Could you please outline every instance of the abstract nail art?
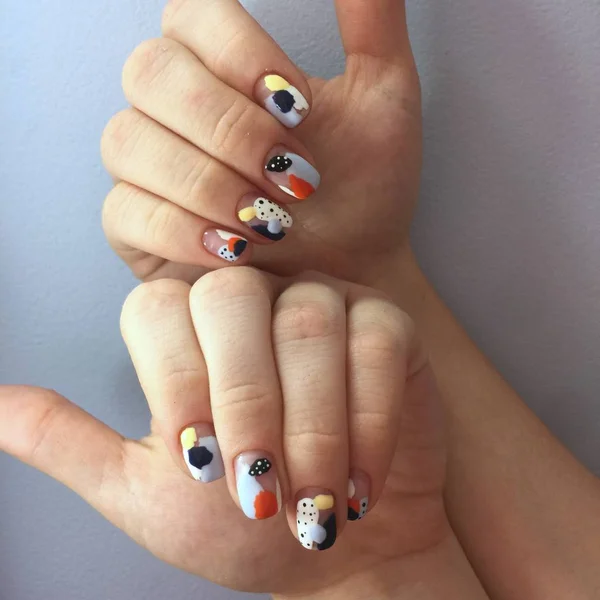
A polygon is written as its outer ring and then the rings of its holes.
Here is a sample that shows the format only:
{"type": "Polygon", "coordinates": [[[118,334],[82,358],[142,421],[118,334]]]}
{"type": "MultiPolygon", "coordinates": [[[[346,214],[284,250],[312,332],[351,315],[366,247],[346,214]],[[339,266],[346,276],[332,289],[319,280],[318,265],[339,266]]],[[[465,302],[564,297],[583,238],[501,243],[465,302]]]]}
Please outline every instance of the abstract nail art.
{"type": "Polygon", "coordinates": [[[237,234],[218,229],[210,229],[205,232],[203,236],[203,244],[208,251],[230,262],[236,262],[241,256],[246,249],[248,244],[247,240],[237,234]]]}
{"type": "Polygon", "coordinates": [[[248,518],[259,520],[266,519],[276,515],[280,510],[282,505],[281,492],[276,469],[269,454],[259,451],[251,451],[239,455],[234,462],[238,496],[242,510],[248,518]]]}
{"type": "Polygon", "coordinates": [[[289,213],[280,206],[265,198],[252,194],[248,194],[242,199],[239,205],[238,218],[245,224],[257,233],[270,240],[277,241],[283,239],[286,234],[286,230],[292,226],[293,222],[292,218],[289,213]]]}
{"type": "Polygon", "coordinates": [[[368,509],[370,488],[370,478],[363,472],[357,469],[352,469],[348,483],[348,520],[353,521],[361,519],[366,515],[368,509]]]}
{"type": "Polygon", "coordinates": [[[256,90],[256,95],[259,101],[263,103],[267,111],[280,121],[284,125],[289,128],[295,127],[301,123],[308,114],[309,110],[309,105],[306,99],[298,89],[292,85],[284,78],[278,75],[273,74],[269,74],[259,80],[256,90]]]}
{"type": "Polygon", "coordinates": [[[269,155],[266,162],[265,171],[266,177],[286,193],[298,199],[304,200],[310,196],[318,187],[320,183],[320,176],[317,170],[302,157],[294,153],[287,151],[280,147],[276,147],[269,155]]]}
{"type": "Polygon", "coordinates": [[[297,511],[296,516],[298,537],[301,544],[309,550],[325,550],[331,547],[335,542],[337,533],[336,524],[335,503],[334,496],[328,491],[318,491],[314,490],[305,490],[299,495],[300,499],[297,502],[297,511]]]}
{"type": "Polygon", "coordinates": [[[180,438],[184,459],[189,470],[194,479],[207,483],[214,481],[224,476],[224,466],[219,446],[216,438],[212,426],[207,424],[202,424],[188,427],[182,432],[180,438]]]}

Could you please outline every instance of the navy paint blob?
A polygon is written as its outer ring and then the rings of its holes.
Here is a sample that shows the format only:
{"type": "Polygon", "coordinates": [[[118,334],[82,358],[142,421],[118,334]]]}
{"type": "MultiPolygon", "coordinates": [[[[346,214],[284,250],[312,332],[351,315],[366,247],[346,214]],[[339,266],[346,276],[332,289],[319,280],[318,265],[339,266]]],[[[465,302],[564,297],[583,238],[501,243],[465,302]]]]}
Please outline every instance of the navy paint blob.
{"type": "Polygon", "coordinates": [[[318,550],[325,550],[333,546],[335,542],[337,533],[336,526],[336,516],[333,512],[325,522],[323,526],[326,532],[326,538],[321,544],[317,544],[318,550]]]}
{"type": "Polygon", "coordinates": [[[274,241],[278,241],[284,238],[286,234],[284,230],[280,231],[281,232],[275,234],[269,231],[268,227],[264,225],[256,225],[251,228],[261,235],[269,239],[274,241]]]}
{"type": "Polygon", "coordinates": [[[282,113],[287,113],[291,111],[295,104],[295,100],[293,96],[289,91],[285,90],[281,90],[276,92],[273,96],[273,100],[275,104],[282,113]]]}
{"type": "Polygon", "coordinates": [[[212,461],[213,457],[213,453],[206,447],[202,446],[200,447],[194,447],[188,450],[188,455],[190,464],[198,469],[202,469],[205,466],[209,465],[212,461]]]}
{"type": "Polygon", "coordinates": [[[352,507],[348,506],[348,517],[347,517],[349,521],[355,521],[359,519],[359,513],[356,512],[352,507]]]}
{"type": "Polygon", "coordinates": [[[233,252],[236,257],[242,256],[241,255],[247,246],[247,242],[246,240],[242,240],[240,239],[234,243],[234,247],[233,252]]]}

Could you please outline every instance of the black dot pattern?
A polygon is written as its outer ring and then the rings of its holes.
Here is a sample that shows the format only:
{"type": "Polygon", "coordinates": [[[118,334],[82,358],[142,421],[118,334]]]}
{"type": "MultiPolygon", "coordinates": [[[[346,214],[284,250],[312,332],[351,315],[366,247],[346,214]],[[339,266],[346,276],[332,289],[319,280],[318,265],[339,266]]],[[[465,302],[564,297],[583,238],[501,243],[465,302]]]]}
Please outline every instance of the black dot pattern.
{"type": "Polygon", "coordinates": [[[249,475],[254,477],[262,475],[266,473],[271,469],[272,465],[266,458],[262,458],[255,461],[251,466],[249,471],[249,475]]]}
{"type": "Polygon", "coordinates": [[[275,156],[269,160],[267,166],[267,170],[273,172],[284,172],[289,169],[292,165],[292,161],[290,158],[283,156],[275,156]]]}

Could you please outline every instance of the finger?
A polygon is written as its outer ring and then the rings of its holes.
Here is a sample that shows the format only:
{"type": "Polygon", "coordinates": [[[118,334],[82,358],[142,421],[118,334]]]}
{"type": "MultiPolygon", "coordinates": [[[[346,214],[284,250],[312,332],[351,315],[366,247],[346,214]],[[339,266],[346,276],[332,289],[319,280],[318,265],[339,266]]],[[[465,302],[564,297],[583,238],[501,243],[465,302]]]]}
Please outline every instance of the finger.
{"type": "Polygon", "coordinates": [[[277,199],[288,201],[292,199],[304,200],[316,190],[320,182],[320,177],[303,145],[279,123],[247,98],[218,79],[186,48],[171,39],[145,41],[128,59],[123,72],[123,88],[128,101],[135,107],[192,143],[277,199]]]}
{"type": "Polygon", "coordinates": [[[153,417],[154,426],[163,438],[176,463],[187,473],[206,484],[224,476],[223,461],[212,423],[206,366],[196,337],[189,309],[190,286],[180,281],[162,280],[140,285],[131,293],[124,304],[121,320],[121,330],[146,397],[153,417]]]}
{"type": "Polygon", "coordinates": [[[267,198],[251,184],[230,169],[137,110],[128,108],[111,119],[104,132],[102,144],[103,160],[109,172],[123,180],[171,202],[192,213],[214,223],[218,223],[220,228],[230,231],[246,228],[250,242],[260,243],[282,240],[293,223],[290,213],[267,198]]]}
{"type": "Polygon", "coordinates": [[[343,45],[347,55],[364,55],[398,61],[413,60],[409,41],[404,0],[336,0],[336,8],[343,45]]]}
{"type": "Polygon", "coordinates": [[[55,392],[38,388],[19,386],[0,386],[0,450],[8,453],[59,481],[73,490],[119,527],[124,527],[123,516],[128,494],[128,482],[123,466],[127,451],[127,441],[114,431],[55,392]]]}
{"type": "Polygon", "coordinates": [[[350,441],[350,475],[348,485],[348,520],[360,520],[376,503],[384,487],[397,444],[405,380],[422,362],[422,353],[417,345],[412,322],[407,315],[386,299],[374,296],[372,291],[354,285],[349,291],[348,304],[348,425],[350,441]]]}
{"type": "Polygon", "coordinates": [[[126,182],[120,182],[108,195],[104,204],[102,217],[104,230],[111,246],[118,248],[128,247],[174,262],[210,268],[221,268],[225,262],[247,264],[251,257],[251,246],[246,238],[238,232],[220,229],[219,225],[193,214],[177,205],[126,182]]]}
{"type": "Polygon", "coordinates": [[[271,346],[270,330],[273,289],[265,276],[252,269],[224,269],[206,275],[194,285],[190,298],[192,317],[205,359],[209,376],[211,404],[215,427],[223,455],[231,494],[247,517],[254,519],[264,519],[277,515],[282,505],[282,489],[285,472],[281,444],[281,429],[282,409],[281,394],[271,346]]]}
{"type": "Polygon", "coordinates": [[[291,489],[294,496],[294,509],[288,516],[301,544],[308,549],[326,550],[335,543],[339,527],[345,523],[345,501],[348,477],[348,445],[346,403],[346,359],[345,308],[344,297],[321,281],[296,281],[280,295],[273,309],[273,342],[284,399],[284,448],[291,489]]]}
{"type": "Polygon", "coordinates": [[[163,32],[165,36],[178,41],[188,48],[224,83],[256,101],[287,127],[296,127],[308,116],[311,100],[310,89],[304,77],[273,39],[266,33],[237,0],[226,0],[200,3],[188,0],[178,0],[167,5],[163,15],[163,32]]]}

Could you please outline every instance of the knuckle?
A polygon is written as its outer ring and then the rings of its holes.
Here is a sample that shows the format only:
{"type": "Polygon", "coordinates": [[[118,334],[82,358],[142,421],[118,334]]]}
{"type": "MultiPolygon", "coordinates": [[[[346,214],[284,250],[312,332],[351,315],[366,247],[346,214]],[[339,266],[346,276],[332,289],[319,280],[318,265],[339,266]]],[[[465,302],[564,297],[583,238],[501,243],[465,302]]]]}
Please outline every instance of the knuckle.
{"type": "Polygon", "coordinates": [[[129,108],[119,112],[113,116],[107,124],[102,134],[101,141],[101,153],[103,161],[106,167],[114,171],[118,169],[118,165],[125,157],[130,156],[133,152],[141,131],[141,126],[142,118],[140,113],[134,109],[129,108]]]}
{"type": "Polygon", "coordinates": [[[267,291],[264,276],[258,271],[250,267],[226,267],[221,269],[207,273],[194,284],[191,291],[190,301],[193,306],[202,306],[216,302],[222,302],[223,298],[234,299],[244,299],[250,297],[260,297],[267,296],[267,291]]]}
{"type": "Polygon", "coordinates": [[[306,340],[327,338],[340,332],[341,327],[340,322],[335,306],[324,300],[304,300],[302,301],[295,301],[286,306],[278,307],[275,313],[274,328],[277,340],[281,342],[306,340]]]}
{"type": "Polygon", "coordinates": [[[187,283],[177,280],[163,279],[141,284],[129,294],[124,303],[121,314],[121,331],[125,337],[131,328],[139,324],[147,324],[155,322],[167,311],[187,305],[189,296],[190,287],[187,283]]]}
{"type": "Polygon", "coordinates": [[[256,112],[251,104],[245,97],[237,98],[221,113],[216,122],[212,131],[211,142],[216,152],[226,156],[239,150],[240,143],[248,138],[249,132],[253,131],[256,126],[256,112]]]}
{"type": "Polygon", "coordinates": [[[404,352],[405,346],[403,340],[392,331],[381,325],[372,325],[367,328],[356,333],[350,343],[350,354],[356,364],[362,368],[381,370],[393,369],[401,358],[404,352]]]}
{"type": "Polygon", "coordinates": [[[227,420],[230,418],[229,412],[233,410],[239,415],[241,412],[249,414],[261,414],[272,405],[273,395],[269,387],[259,382],[246,381],[240,382],[232,382],[225,380],[219,384],[219,393],[213,396],[213,410],[220,410],[223,414],[223,418],[227,420]]]}
{"type": "Polygon", "coordinates": [[[294,452],[308,456],[320,456],[327,457],[338,456],[342,447],[345,443],[345,435],[339,432],[323,431],[316,428],[304,427],[300,428],[287,428],[285,434],[288,446],[294,449],[294,452]]]}
{"type": "Polygon", "coordinates": [[[126,97],[131,101],[139,94],[144,93],[161,77],[177,54],[178,43],[165,38],[157,38],[143,41],[128,58],[123,69],[122,82],[126,97]]]}

